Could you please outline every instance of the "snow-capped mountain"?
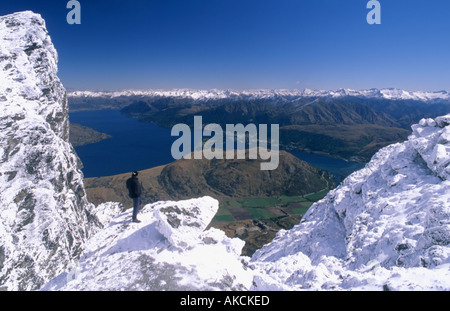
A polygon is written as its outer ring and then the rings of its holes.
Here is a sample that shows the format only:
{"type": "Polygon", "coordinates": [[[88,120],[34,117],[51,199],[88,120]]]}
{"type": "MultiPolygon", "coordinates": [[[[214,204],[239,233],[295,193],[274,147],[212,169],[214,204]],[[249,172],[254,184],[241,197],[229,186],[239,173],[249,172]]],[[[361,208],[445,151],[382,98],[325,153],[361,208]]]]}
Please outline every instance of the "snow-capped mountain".
{"type": "Polygon", "coordinates": [[[406,142],[392,145],[381,149],[363,169],[352,174],[337,188],[333,190],[322,200],[312,206],[299,225],[288,231],[281,231],[274,241],[256,252],[252,258],[251,267],[256,271],[254,290],[278,289],[285,290],[308,289],[351,289],[450,290],[450,115],[432,119],[424,119],[418,124],[413,126],[413,133],[406,142]]]}
{"type": "Polygon", "coordinates": [[[450,93],[443,91],[432,92],[424,91],[409,91],[392,88],[386,89],[373,89],[363,90],[341,89],[333,91],[304,89],[305,90],[285,90],[281,89],[275,90],[269,90],[265,89],[257,90],[240,91],[232,90],[220,90],[216,89],[208,90],[179,89],[169,90],[136,90],[114,91],[76,91],[68,93],[68,97],[80,98],[99,97],[112,98],[124,96],[172,97],[185,98],[202,101],[224,99],[233,99],[237,100],[244,99],[249,99],[286,98],[291,99],[307,97],[325,97],[336,98],[348,96],[367,98],[375,98],[397,100],[415,100],[428,102],[432,103],[450,100],[450,93]]]}
{"type": "Polygon", "coordinates": [[[37,290],[51,278],[65,270],[72,260],[77,259],[87,238],[102,226],[93,213],[94,206],[87,201],[79,165],[79,160],[68,140],[69,135],[66,92],[57,76],[57,53],[46,30],[44,20],[38,15],[31,12],[21,12],[0,18],[0,199],[0,289],[13,290],[37,290]]]}

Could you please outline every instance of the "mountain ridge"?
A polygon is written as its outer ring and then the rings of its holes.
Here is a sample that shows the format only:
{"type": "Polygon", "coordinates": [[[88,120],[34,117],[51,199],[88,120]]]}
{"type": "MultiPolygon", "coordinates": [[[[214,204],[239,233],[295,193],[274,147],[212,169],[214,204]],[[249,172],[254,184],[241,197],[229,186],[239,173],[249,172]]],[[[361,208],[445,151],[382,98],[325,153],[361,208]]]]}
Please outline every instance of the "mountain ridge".
{"type": "MultiPolygon", "coordinates": [[[[209,160],[205,159],[199,160],[179,160],[169,164],[146,170],[140,171],[139,178],[143,186],[143,199],[148,203],[160,200],[185,200],[193,197],[212,196],[218,199],[224,199],[250,197],[267,197],[285,195],[302,195],[322,190],[331,185],[331,178],[328,174],[313,167],[284,151],[280,151],[280,163],[277,169],[271,172],[261,171],[259,166],[262,160],[209,160]]],[[[126,204],[130,202],[124,182],[132,175],[129,173],[119,175],[85,179],[85,185],[90,201],[97,205],[112,200],[126,204]]]]}
{"type": "Polygon", "coordinates": [[[68,97],[104,97],[139,96],[172,97],[187,98],[191,98],[195,100],[204,100],[234,98],[237,99],[250,99],[294,97],[329,97],[336,98],[349,96],[371,98],[418,100],[433,102],[441,100],[450,100],[450,94],[446,91],[410,91],[394,88],[386,88],[378,89],[375,88],[371,89],[360,90],[346,89],[339,89],[334,91],[305,89],[301,90],[271,89],[247,90],[246,91],[213,89],[209,90],[182,89],[164,90],[135,90],[113,91],[73,91],[68,93],[68,97]]]}
{"type": "Polygon", "coordinates": [[[393,143],[405,140],[411,132],[410,127],[422,118],[432,118],[450,113],[450,101],[447,91],[433,92],[412,92],[395,89],[374,89],[359,91],[343,89],[337,91],[287,90],[257,90],[251,91],[174,89],[176,90],[163,91],[83,92],[73,92],[69,97],[71,111],[77,111],[93,109],[120,109],[124,115],[155,124],[162,127],[169,128],[181,123],[193,126],[194,116],[202,116],[204,123],[216,123],[221,125],[241,123],[246,124],[280,124],[280,147],[286,150],[303,151],[326,154],[335,157],[358,162],[367,162],[378,149],[393,143]],[[347,136],[340,135],[343,131],[351,134],[347,136]]]}

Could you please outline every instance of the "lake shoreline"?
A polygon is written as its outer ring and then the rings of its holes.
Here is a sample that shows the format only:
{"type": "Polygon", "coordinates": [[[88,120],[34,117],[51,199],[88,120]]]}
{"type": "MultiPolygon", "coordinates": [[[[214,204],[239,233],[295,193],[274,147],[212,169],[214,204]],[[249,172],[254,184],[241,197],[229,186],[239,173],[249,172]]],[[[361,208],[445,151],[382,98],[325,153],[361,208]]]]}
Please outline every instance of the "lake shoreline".
{"type": "MultiPolygon", "coordinates": [[[[110,136],[108,139],[92,144],[81,146],[74,146],[77,153],[83,163],[83,172],[86,178],[110,176],[126,173],[136,170],[143,170],[168,164],[175,161],[171,155],[171,146],[177,138],[171,136],[170,130],[149,122],[144,122],[136,118],[130,118],[124,115],[117,109],[102,109],[100,110],[87,110],[68,113],[70,122],[79,124],[110,136]],[[129,152],[123,150],[131,150],[128,157],[120,154],[129,152]]],[[[365,164],[315,152],[280,149],[292,154],[301,160],[336,176],[335,182],[338,183],[348,175],[364,166],[365,164]]]]}

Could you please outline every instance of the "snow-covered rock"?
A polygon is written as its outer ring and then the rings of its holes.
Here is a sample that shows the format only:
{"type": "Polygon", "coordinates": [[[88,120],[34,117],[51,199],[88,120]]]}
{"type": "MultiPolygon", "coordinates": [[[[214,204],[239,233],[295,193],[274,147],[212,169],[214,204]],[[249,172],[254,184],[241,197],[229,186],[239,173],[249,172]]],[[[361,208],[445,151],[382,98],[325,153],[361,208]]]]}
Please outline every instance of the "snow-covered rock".
{"type": "Polygon", "coordinates": [[[42,290],[215,290],[245,290],[250,288],[253,278],[252,271],[246,267],[246,261],[240,255],[244,242],[238,239],[229,239],[222,231],[212,228],[205,231],[206,226],[212,218],[218,208],[218,201],[209,197],[175,202],[159,202],[144,206],[138,216],[142,223],[131,223],[131,211],[124,212],[110,222],[109,226],[99,232],[87,242],[84,254],[77,265],[71,271],[63,273],[48,283],[42,290]]]}
{"type": "Polygon", "coordinates": [[[163,204],[165,205],[155,207],[155,216],[158,220],[158,231],[166,237],[173,246],[183,248],[193,247],[199,240],[200,235],[204,231],[218,211],[218,205],[216,200],[210,199],[205,199],[204,202],[192,201],[190,203],[186,203],[181,207],[175,202],[171,205],[163,204]]]}
{"type": "Polygon", "coordinates": [[[273,289],[359,289],[450,290],[450,180],[449,176],[450,150],[450,115],[433,119],[425,119],[413,127],[413,133],[406,142],[392,145],[381,149],[363,169],[352,174],[337,188],[329,193],[325,198],[312,206],[299,225],[288,231],[281,231],[274,241],[256,252],[251,261],[251,266],[256,272],[254,290],[273,289]]]}
{"type": "Polygon", "coordinates": [[[65,90],[57,76],[57,53],[46,30],[44,20],[38,15],[28,11],[0,17],[0,289],[13,290],[37,290],[51,278],[65,270],[68,264],[78,257],[87,238],[101,226],[96,217],[92,215],[94,206],[87,201],[78,159],[68,139],[69,134],[68,109],[65,90]]]}
{"type": "Polygon", "coordinates": [[[91,211],[93,217],[95,217],[99,224],[99,229],[103,228],[109,225],[110,222],[118,215],[123,212],[125,208],[122,203],[116,202],[108,202],[100,204],[93,209],[91,211]]]}

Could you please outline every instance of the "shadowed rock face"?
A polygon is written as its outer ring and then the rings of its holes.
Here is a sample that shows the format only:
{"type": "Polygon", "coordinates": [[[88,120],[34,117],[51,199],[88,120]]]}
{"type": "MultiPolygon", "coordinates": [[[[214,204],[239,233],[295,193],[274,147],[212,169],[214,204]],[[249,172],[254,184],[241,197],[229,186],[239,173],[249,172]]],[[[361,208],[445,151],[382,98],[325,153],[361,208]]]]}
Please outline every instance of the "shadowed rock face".
{"type": "Polygon", "coordinates": [[[79,160],[68,140],[69,136],[68,108],[65,90],[57,76],[57,53],[46,30],[44,20],[38,15],[28,11],[0,17],[0,242],[0,288],[8,290],[38,290],[48,279],[61,272],[70,261],[79,255],[81,245],[97,227],[98,222],[91,214],[92,205],[87,201],[81,173],[78,168],[79,160]]]}

